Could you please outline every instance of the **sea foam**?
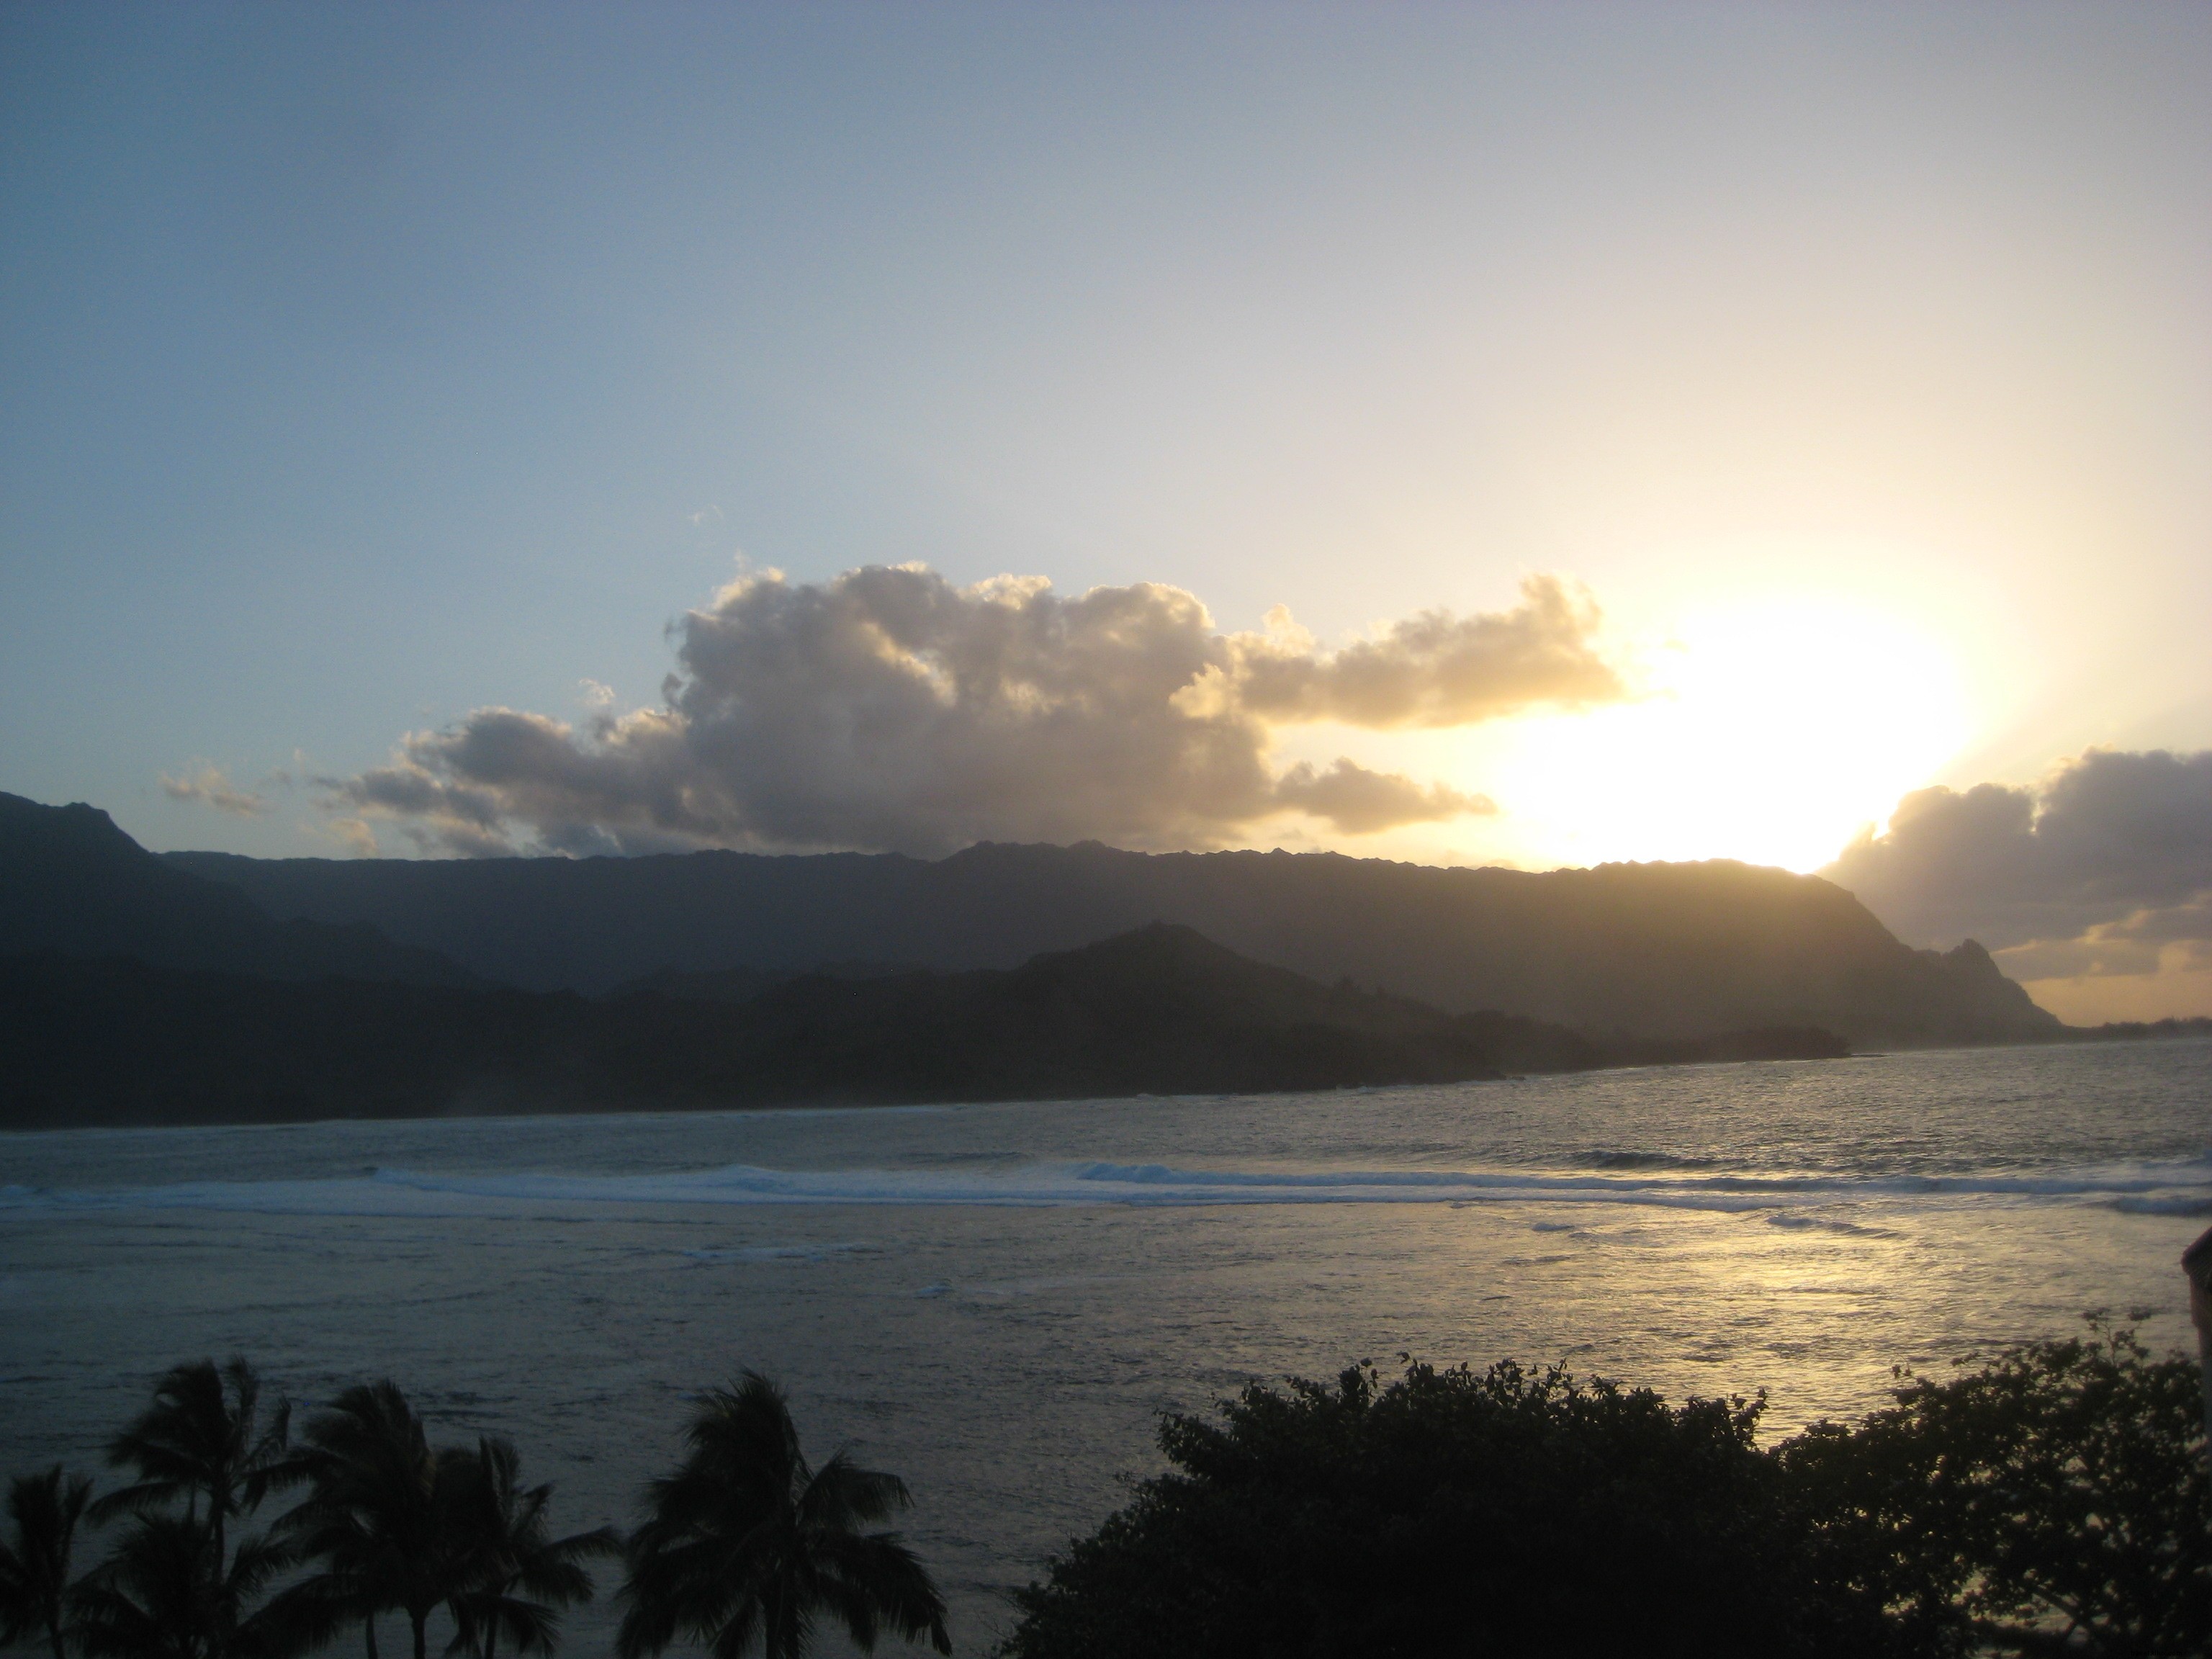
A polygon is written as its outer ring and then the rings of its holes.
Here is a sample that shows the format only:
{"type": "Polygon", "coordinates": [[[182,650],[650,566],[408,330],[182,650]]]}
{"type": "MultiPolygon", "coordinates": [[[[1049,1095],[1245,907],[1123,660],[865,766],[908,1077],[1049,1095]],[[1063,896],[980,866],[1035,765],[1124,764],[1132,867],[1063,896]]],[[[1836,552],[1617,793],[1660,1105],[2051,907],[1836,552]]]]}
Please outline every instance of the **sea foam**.
{"type": "Polygon", "coordinates": [[[1610,1173],[1515,1169],[1272,1169],[1194,1167],[1171,1164],[1037,1160],[988,1170],[931,1167],[787,1170],[747,1164],[641,1174],[528,1172],[450,1173],[392,1169],[325,1180],[210,1181],[74,1189],[0,1188],[0,1212],[210,1210],[255,1213],[411,1217],[563,1212],[614,1206],[1194,1206],[1294,1204],[1613,1205],[1729,1212],[1789,1212],[1817,1206],[1883,1201],[2091,1203],[2145,1213],[2193,1214],[2212,1206],[2212,1157],[2060,1170],[1938,1174],[1778,1173],[1664,1167],[1610,1173]]]}

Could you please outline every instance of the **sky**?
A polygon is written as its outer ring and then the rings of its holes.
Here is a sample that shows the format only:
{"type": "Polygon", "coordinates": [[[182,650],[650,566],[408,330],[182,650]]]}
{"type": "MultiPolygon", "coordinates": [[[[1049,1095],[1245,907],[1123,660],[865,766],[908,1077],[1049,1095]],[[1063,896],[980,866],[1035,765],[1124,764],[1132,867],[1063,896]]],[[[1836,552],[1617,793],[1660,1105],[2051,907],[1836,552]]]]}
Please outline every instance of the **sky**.
{"type": "Polygon", "coordinates": [[[0,26],[0,789],[102,805],[147,846],[331,856],[854,846],[937,853],[978,838],[1307,848],[1462,865],[1734,856],[1840,878],[1916,945],[1976,938],[2069,1019],[2212,1012],[2212,9],[2203,7],[1568,5],[9,7],[0,26]]]}

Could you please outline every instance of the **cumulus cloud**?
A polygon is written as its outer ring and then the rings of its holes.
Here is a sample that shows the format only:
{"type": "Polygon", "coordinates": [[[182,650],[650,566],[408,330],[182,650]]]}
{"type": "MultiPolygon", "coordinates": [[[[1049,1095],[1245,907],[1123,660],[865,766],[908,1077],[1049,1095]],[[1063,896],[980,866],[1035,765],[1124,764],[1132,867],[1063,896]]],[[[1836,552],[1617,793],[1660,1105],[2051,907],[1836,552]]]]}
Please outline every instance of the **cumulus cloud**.
{"type": "Polygon", "coordinates": [[[1258,717],[1279,720],[1330,720],[1370,727],[1460,726],[1517,712],[1537,702],[1576,708],[1619,699],[1624,690],[1615,670],[1589,648],[1600,617],[1590,597],[1555,579],[1540,578],[1523,583],[1522,603],[1511,611],[1461,618],[1433,610],[1390,625],[1380,636],[1325,654],[1281,606],[1270,613],[1265,634],[1235,635],[1228,641],[1231,663],[1207,670],[1207,679],[1224,678],[1237,704],[1258,717]]]}
{"type": "Polygon", "coordinates": [[[222,769],[211,765],[204,765],[186,777],[174,778],[163,775],[159,781],[165,793],[173,799],[201,804],[233,816],[250,817],[261,816],[270,810],[270,802],[261,795],[234,787],[222,769]]]}
{"type": "Polygon", "coordinates": [[[2212,753],[2090,751],[2061,765],[2036,788],[1984,784],[1962,792],[1935,787],[1905,797],[1883,834],[1861,836],[1824,874],[1853,891],[1902,937],[1921,945],[1976,937],[1995,950],[2008,974],[2029,981],[2212,969],[2212,753]]]}
{"type": "Polygon", "coordinates": [[[370,859],[380,857],[380,850],[372,827],[360,817],[327,817],[319,822],[310,821],[301,826],[311,834],[327,837],[351,857],[370,859]]]}
{"type": "Polygon", "coordinates": [[[1402,775],[1382,774],[1360,767],[1347,757],[1340,757],[1327,772],[1316,772],[1310,763],[1301,763],[1278,779],[1273,793],[1276,803],[1328,821],[1340,831],[1350,834],[1368,833],[1409,823],[1435,821],[1466,815],[1496,813],[1496,804],[1485,796],[1463,794],[1438,783],[1424,789],[1402,775]]]}
{"type": "Polygon", "coordinates": [[[2094,923],[2075,938],[2037,939],[2001,951],[2007,972],[2022,980],[2145,975],[2170,969],[2180,973],[2212,972],[2212,893],[2205,893],[2175,906],[2139,908],[2118,920],[2094,923]]]}
{"type": "Polygon", "coordinates": [[[1486,800],[1340,761],[1325,773],[1304,764],[1277,775],[1267,763],[1274,727],[1325,720],[1376,728],[1461,725],[1541,706],[1580,706],[1621,698],[1626,688],[1595,643],[1600,617],[1588,596],[1553,577],[1530,578],[1513,609],[1470,617],[1427,611],[1328,652],[1279,609],[1261,633],[1221,634],[1195,596],[1174,586],[1145,583],[1061,598],[1040,577],[1002,577],[963,589],[923,567],[864,567],[820,584],[793,584],[773,570],[741,579],[676,626],[678,668],[664,684],[664,706],[572,724],[510,708],[480,709],[453,728],[409,736],[390,765],[325,783],[336,810],[396,819],[419,840],[451,852],[639,851],[705,845],[944,851],[979,839],[1066,841],[1093,837],[1133,845],[1212,845],[1274,815],[1301,811],[1352,834],[1493,809],[1486,800]]]}

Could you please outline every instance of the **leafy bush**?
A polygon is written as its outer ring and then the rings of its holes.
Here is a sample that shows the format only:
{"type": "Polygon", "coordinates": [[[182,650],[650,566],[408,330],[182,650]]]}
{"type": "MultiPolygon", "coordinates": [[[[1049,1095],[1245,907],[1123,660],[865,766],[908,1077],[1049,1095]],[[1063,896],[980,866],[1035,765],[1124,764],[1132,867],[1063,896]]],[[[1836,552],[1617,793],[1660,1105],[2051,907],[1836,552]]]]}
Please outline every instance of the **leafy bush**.
{"type": "Polygon", "coordinates": [[[2154,1358],[2133,1336],[2093,1315],[2089,1337],[2018,1346],[1942,1382],[1901,1373],[1894,1405],[1852,1426],[1823,1424],[1777,1449],[1777,1460],[1818,1523],[1828,1568],[1887,1604],[1896,1622],[1945,1651],[2149,1656],[2212,1655],[2212,1493],[2208,1493],[2199,1366],[2179,1354],[2154,1358]]]}
{"type": "Polygon", "coordinates": [[[1675,1407],[1647,1391],[1502,1364],[1483,1373],[1413,1364],[1388,1383],[1364,1364],[1328,1385],[1253,1386],[1212,1419],[1170,1415],[1160,1439],[1171,1467],[1016,1598],[1022,1620],[1001,1649],[1006,1659],[1233,1659],[1332,1655],[1698,1656],[1698,1659],[2060,1654],[2136,1658],[2212,1655],[2212,1502],[2208,1499],[2197,1366],[2183,1357],[2152,1358],[2128,1332],[2098,1324],[2090,1338],[2014,1347],[1940,1382],[1901,1373],[1894,1405],[1851,1425],[1823,1424],[1768,1451],[1754,1443],[1762,1401],[1694,1400],[1675,1407]]]}
{"type": "Polygon", "coordinates": [[[1160,1441],[1174,1470],[1142,1486],[1133,1503],[1053,1563],[1048,1580],[1017,1597],[1024,1619],[1002,1650],[1011,1659],[1332,1655],[1759,1656],[1882,1654],[1890,1632],[1874,1598],[1809,1571],[1811,1531],[1794,1510],[1782,1468],[1753,1440],[1761,1405],[1735,1399],[1669,1406],[1656,1395],[1504,1364],[1481,1373],[1414,1364],[1386,1385],[1370,1365],[1347,1370],[1335,1383],[1248,1388],[1217,1422],[1184,1415],[1165,1419],[1160,1441]]]}

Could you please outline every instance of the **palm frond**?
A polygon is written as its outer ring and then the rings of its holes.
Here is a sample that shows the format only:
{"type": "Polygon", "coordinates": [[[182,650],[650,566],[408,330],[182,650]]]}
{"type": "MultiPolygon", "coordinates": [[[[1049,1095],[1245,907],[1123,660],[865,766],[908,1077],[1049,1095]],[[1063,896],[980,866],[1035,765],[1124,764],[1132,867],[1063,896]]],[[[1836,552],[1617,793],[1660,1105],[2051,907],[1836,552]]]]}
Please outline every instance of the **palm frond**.
{"type": "Polygon", "coordinates": [[[18,1640],[42,1628],[51,1634],[62,1625],[76,1534],[88,1509],[93,1484],[88,1478],[70,1475],[58,1463],[41,1474],[14,1478],[6,1504],[14,1532],[14,1541],[0,1540],[0,1643],[18,1640]]]}
{"type": "Polygon", "coordinates": [[[147,1512],[183,1500],[189,1507],[204,1499],[213,1514],[228,1519],[257,1508],[270,1489],[288,1479],[289,1405],[280,1401],[264,1420],[259,1379],[244,1358],[235,1357],[220,1368],[205,1359],[175,1365],[157,1382],[150,1405],[112,1438],[106,1452],[110,1467],[134,1470],[137,1480],[100,1499],[90,1512],[96,1522],[147,1512]]]}
{"type": "MultiPolygon", "coordinates": [[[[939,1652],[949,1652],[946,1603],[918,1556],[895,1534],[881,1533],[858,1536],[847,1534],[824,1540],[817,1555],[825,1597],[842,1606],[866,1605],[873,1619],[909,1642],[927,1636],[939,1652]]],[[[854,1639],[867,1648],[873,1638],[863,1639],[856,1631],[854,1639]]]]}
{"type": "Polygon", "coordinates": [[[207,1570],[208,1536],[204,1527],[185,1516],[155,1515],[139,1518],[106,1559],[82,1580],[70,1595],[80,1649],[93,1659],[137,1659],[138,1656],[195,1652],[217,1621],[207,1570]]]}
{"type": "Polygon", "coordinates": [[[825,1462],[805,1487],[799,1504],[802,1524],[848,1529],[877,1522],[911,1506],[911,1497],[903,1481],[893,1474],[857,1468],[842,1449],[825,1462]]]}
{"type": "Polygon", "coordinates": [[[684,1433],[685,1453],[677,1469],[647,1486],[640,1522],[629,1540],[618,1651],[624,1659],[643,1659],[684,1637],[708,1644],[719,1659],[740,1659],[757,1644],[764,1659],[797,1659],[811,1645],[817,1618],[827,1614],[866,1650],[887,1630],[930,1641],[949,1653],[943,1601],[917,1559],[892,1534],[863,1534],[860,1528],[908,1506],[911,1496],[896,1476],[860,1468],[841,1449],[817,1471],[808,1468],[783,1390],[758,1372],[744,1371],[732,1386],[703,1395],[684,1433]]]}

